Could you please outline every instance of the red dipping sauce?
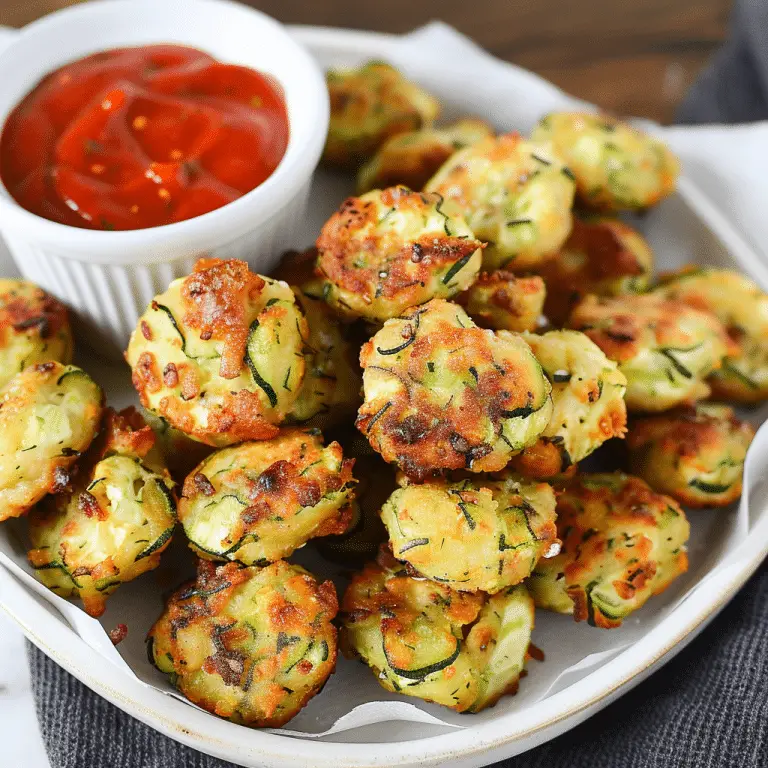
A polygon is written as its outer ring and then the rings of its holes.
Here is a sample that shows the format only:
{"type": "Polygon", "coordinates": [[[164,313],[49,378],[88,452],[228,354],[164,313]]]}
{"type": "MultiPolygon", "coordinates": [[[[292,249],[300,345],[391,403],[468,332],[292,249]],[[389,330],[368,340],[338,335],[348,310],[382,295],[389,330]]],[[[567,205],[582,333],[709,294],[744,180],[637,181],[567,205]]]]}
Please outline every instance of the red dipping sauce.
{"type": "Polygon", "coordinates": [[[288,115],[280,87],[267,76],[245,67],[220,63],[200,50],[174,45],[155,45],[104,51],[67,65],[44,78],[9,115],[0,138],[0,177],[11,195],[23,208],[49,220],[77,227],[106,230],[133,230],[178,222],[215,210],[261,185],[274,171],[286,151],[289,133],[288,115]]]}

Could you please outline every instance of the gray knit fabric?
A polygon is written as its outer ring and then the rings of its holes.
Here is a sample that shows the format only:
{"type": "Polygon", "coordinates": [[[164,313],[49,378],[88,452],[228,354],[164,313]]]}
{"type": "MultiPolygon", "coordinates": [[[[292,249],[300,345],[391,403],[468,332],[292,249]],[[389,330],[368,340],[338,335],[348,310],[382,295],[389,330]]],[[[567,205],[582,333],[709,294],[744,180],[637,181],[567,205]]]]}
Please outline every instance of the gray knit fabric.
{"type": "MultiPolygon", "coordinates": [[[[707,630],[660,672],[574,730],[541,747],[500,764],[509,768],[763,768],[768,765],[768,568],[766,564],[707,630]]],[[[201,755],[151,730],[93,693],[30,644],[29,651],[33,690],[43,737],[53,768],[229,768],[229,764],[201,755]]]]}
{"type": "MultiPolygon", "coordinates": [[[[765,564],[739,595],[699,638],[653,677],[578,728],[541,747],[498,765],[514,768],[768,768],[768,568],[765,564]]],[[[106,702],[62,670],[33,646],[28,646],[32,685],[43,738],[53,768],[229,768],[229,764],[200,754],[157,733],[106,702]]],[[[741,122],[768,118],[768,0],[745,0],[737,5],[731,38],[687,96],[678,116],[681,122],[741,122]]]]}

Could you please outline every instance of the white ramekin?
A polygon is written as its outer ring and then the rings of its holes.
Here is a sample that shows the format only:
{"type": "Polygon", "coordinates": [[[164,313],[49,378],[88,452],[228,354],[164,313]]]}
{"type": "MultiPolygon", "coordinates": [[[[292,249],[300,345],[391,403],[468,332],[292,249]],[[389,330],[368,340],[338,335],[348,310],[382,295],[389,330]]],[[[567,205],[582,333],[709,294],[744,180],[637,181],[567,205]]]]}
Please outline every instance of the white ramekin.
{"type": "Polygon", "coordinates": [[[277,22],[260,12],[226,0],[104,0],[64,9],[24,28],[0,55],[0,126],[23,96],[46,74],[75,59],[108,48],[167,42],[199,47],[221,61],[245,65],[274,76],[284,89],[290,124],[290,137],[286,153],[274,174],[256,189],[224,207],[194,219],[159,227],[126,232],[86,230],[51,222],[19,207],[0,183],[0,229],[21,272],[68,304],[73,310],[87,345],[111,357],[120,355],[139,316],[154,295],[164,290],[172,279],[188,273],[199,255],[245,258],[257,271],[267,271],[285,248],[298,245],[292,233],[305,212],[312,174],[321,154],[327,130],[329,107],[323,74],[311,57],[277,22]]]}

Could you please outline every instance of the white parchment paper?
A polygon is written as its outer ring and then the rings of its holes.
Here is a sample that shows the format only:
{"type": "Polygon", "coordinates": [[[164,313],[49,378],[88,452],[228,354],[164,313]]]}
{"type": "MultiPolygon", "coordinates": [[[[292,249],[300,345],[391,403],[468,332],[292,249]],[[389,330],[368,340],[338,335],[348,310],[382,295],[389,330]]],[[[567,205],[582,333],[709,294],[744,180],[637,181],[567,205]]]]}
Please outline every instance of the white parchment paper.
{"type": "MultiPolygon", "coordinates": [[[[572,618],[537,611],[533,642],[545,652],[545,662],[532,662],[516,696],[503,698],[496,707],[475,715],[465,715],[384,691],[364,665],[340,658],[337,671],[325,688],[280,734],[351,742],[370,724],[399,723],[393,728],[378,727],[375,739],[427,737],[523,709],[567,688],[643,640],[643,636],[728,565],[730,552],[768,511],[768,430],[761,430],[749,452],[743,501],[729,510],[691,512],[692,533],[689,545],[690,571],[616,630],[604,631],[573,622],[572,618]]],[[[585,106],[528,72],[498,61],[443,24],[434,24],[403,38],[383,39],[364,48],[325,47],[313,34],[304,35],[323,66],[357,63],[368,58],[386,58],[440,97],[447,106],[446,117],[473,113],[492,121],[498,129],[527,131],[548,110],[585,106]]],[[[161,595],[192,574],[192,559],[180,531],[158,569],[117,590],[101,620],[90,619],[77,605],[61,599],[37,583],[26,560],[24,520],[0,526],[0,561],[31,591],[50,603],[65,622],[97,653],[136,676],[143,683],[182,699],[146,659],[144,636],[162,609],[161,595]],[[115,649],[105,633],[121,622],[129,627],[128,637],[115,649]]],[[[743,228],[744,239],[758,247],[768,242],[768,225],[754,188],[768,191],[765,169],[760,176],[755,148],[768,145],[768,126],[754,126],[747,129],[670,129],[664,132],[684,160],[684,173],[701,185],[720,210],[743,228]],[[730,162],[735,156],[745,165],[730,162]]],[[[659,270],[668,269],[689,262],[715,263],[748,270],[755,255],[728,251],[702,218],[678,195],[634,223],[645,232],[656,252],[659,270]]],[[[310,216],[296,228],[296,246],[312,243],[321,224],[353,188],[349,180],[319,172],[313,188],[310,216]]],[[[111,405],[121,407],[135,402],[127,366],[105,363],[85,355],[78,361],[105,387],[111,405]]],[[[322,559],[308,547],[293,557],[322,578],[333,578],[341,591],[347,583],[343,569],[322,559]]],[[[0,274],[16,272],[0,248],[0,274]]],[[[764,408],[747,414],[758,425],[767,413],[764,408]]]]}

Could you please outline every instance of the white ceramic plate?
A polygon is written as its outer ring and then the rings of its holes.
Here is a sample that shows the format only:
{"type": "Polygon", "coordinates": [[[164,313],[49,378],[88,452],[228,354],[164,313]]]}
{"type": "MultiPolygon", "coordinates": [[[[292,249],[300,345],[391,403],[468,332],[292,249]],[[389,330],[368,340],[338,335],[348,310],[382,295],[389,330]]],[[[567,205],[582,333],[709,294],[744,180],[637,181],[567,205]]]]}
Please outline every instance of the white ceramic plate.
{"type": "MultiPolygon", "coordinates": [[[[305,736],[250,730],[218,719],[163,691],[159,675],[145,684],[121,664],[112,662],[83,640],[80,616],[32,587],[23,573],[0,567],[0,604],[36,645],[93,690],[157,730],[192,747],[245,766],[314,766],[321,767],[445,765],[480,766],[521,752],[561,734],[630,689],[684,647],[742,586],[768,552],[768,487],[757,480],[768,476],[768,432],[762,429],[751,450],[747,468],[747,494],[741,508],[719,513],[695,513],[691,546],[691,571],[619,629],[606,632],[575,624],[570,618],[538,613],[534,641],[547,653],[547,662],[534,665],[516,697],[503,699],[497,707],[475,716],[458,716],[427,704],[404,709],[397,696],[385,694],[362,666],[343,661],[324,692],[290,725],[305,736]],[[370,696],[393,714],[391,720],[361,726],[309,740],[336,718],[370,696]]],[[[468,49],[457,56],[441,55],[395,37],[334,30],[299,28],[295,32],[324,64],[352,64],[367,58],[389,59],[437,94],[452,113],[475,113],[493,120],[500,129],[527,131],[544,110],[575,104],[573,100],[534,75],[496,61],[493,66],[503,80],[478,76],[481,65],[490,66],[488,55],[468,49]]],[[[700,192],[683,178],[679,192],[640,223],[666,269],[691,260],[738,266],[768,287],[768,270],[700,192]]],[[[347,180],[317,174],[310,217],[297,233],[298,243],[310,241],[325,218],[351,188],[347,180]]],[[[103,622],[109,628],[158,586],[145,577],[115,593],[103,622]]],[[[86,358],[82,361],[106,386],[111,401],[119,407],[131,398],[127,372],[86,358]]],[[[142,644],[141,625],[132,629],[120,652],[135,669],[142,644]]],[[[16,546],[16,568],[24,561],[16,546]]],[[[14,548],[4,526],[0,532],[14,548]]]]}

